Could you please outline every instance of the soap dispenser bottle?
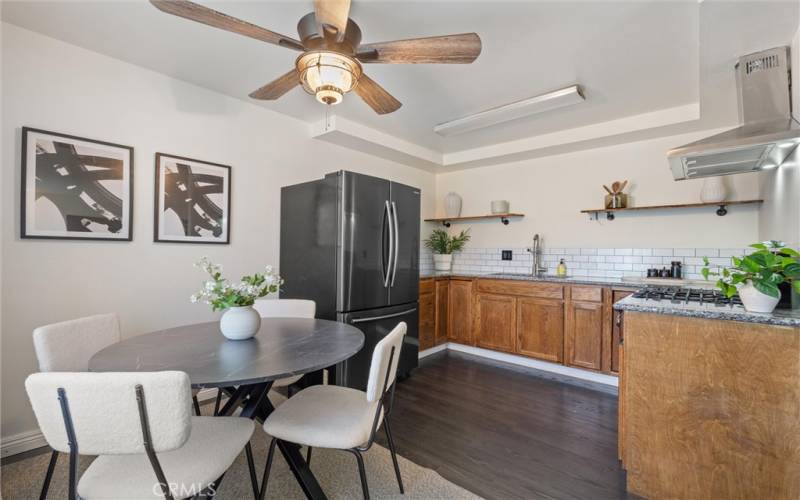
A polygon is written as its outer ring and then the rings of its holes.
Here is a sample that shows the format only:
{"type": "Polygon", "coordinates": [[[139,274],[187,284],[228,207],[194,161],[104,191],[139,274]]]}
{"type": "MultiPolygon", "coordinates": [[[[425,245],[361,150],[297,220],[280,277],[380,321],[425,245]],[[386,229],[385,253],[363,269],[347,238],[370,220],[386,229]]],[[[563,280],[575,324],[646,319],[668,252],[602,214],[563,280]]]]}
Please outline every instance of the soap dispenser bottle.
{"type": "Polygon", "coordinates": [[[564,259],[560,259],[560,261],[557,267],[557,269],[556,273],[558,277],[566,277],[567,275],[567,267],[564,261],[564,259]]]}

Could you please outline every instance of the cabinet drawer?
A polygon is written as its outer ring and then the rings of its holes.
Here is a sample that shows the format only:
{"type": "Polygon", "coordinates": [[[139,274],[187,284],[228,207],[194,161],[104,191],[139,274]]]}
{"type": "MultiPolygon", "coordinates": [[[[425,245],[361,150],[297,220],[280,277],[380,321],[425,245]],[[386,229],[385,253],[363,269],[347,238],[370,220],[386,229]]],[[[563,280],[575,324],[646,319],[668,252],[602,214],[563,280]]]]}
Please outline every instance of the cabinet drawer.
{"type": "Polygon", "coordinates": [[[602,302],[602,287],[590,286],[571,286],[571,300],[576,301],[602,302]]]}
{"type": "Polygon", "coordinates": [[[419,294],[429,293],[433,293],[434,289],[434,279],[430,278],[421,279],[419,283],[419,294]]]}
{"type": "Polygon", "coordinates": [[[481,279],[477,281],[478,292],[512,295],[526,296],[542,298],[563,299],[563,286],[550,283],[538,283],[522,281],[481,279]]]}

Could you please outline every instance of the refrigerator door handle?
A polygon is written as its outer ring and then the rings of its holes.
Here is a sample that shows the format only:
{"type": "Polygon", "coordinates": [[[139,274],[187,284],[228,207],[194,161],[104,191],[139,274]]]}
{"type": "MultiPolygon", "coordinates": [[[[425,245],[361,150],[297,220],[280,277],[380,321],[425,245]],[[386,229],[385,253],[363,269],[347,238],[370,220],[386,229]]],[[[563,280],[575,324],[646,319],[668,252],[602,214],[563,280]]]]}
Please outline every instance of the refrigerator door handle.
{"type": "Polygon", "coordinates": [[[384,278],[384,287],[390,287],[389,283],[391,275],[390,267],[391,268],[394,256],[394,249],[395,245],[394,238],[393,228],[390,205],[388,199],[385,202],[385,209],[386,219],[389,224],[389,252],[388,261],[386,264],[386,270],[384,278]]]}
{"type": "Polygon", "coordinates": [[[392,214],[394,230],[395,236],[394,237],[395,249],[393,267],[391,281],[390,286],[393,287],[395,280],[398,261],[399,253],[399,232],[397,216],[397,210],[396,205],[394,201],[391,202],[392,208],[392,214]]]}
{"type": "Polygon", "coordinates": [[[411,313],[417,310],[416,308],[411,308],[411,309],[404,311],[396,313],[374,317],[360,318],[353,319],[351,322],[353,324],[361,323],[380,320],[385,319],[401,316],[411,313]]]}

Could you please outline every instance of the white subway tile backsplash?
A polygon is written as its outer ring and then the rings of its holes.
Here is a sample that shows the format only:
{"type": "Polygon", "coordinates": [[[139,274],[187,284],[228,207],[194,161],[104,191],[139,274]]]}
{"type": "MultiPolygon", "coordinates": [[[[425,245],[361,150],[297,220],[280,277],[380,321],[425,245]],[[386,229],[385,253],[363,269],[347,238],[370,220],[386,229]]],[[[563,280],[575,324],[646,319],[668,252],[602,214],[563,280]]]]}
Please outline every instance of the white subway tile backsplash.
{"type": "MultiPolygon", "coordinates": [[[[555,273],[560,260],[564,259],[570,276],[619,277],[628,276],[635,277],[646,276],[647,269],[669,267],[672,261],[682,261],[684,277],[691,279],[702,279],[700,273],[703,266],[703,256],[708,256],[711,268],[730,265],[730,256],[749,253],[749,249],[741,248],[606,248],[581,247],[577,248],[543,248],[542,263],[550,273],[555,273]]],[[[525,248],[467,248],[454,255],[453,271],[478,274],[501,273],[530,273],[532,256],[525,248]],[[512,261],[501,261],[501,250],[512,250],[512,261]]],[[[433,272],[432,252],[424,248],[421,252],[420,268],[422,272],[433,272]]]]}

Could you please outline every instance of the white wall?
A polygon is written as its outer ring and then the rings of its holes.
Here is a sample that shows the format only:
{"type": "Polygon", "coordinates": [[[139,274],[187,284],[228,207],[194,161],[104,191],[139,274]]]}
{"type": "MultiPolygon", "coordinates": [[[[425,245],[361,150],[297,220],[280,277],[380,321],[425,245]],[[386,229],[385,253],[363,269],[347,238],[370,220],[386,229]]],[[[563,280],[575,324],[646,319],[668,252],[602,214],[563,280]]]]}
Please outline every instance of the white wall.
{"type": "Polygon", "coordinates": [[[6,24],[2,28],[2,210],[2,435],[4,439],[36,428],[23,388],[24,377],[37,369],[30,336],[34,326],[100,312],[118,311],[125,337],[175,325],[210,320],[215,316],[206,307],[187,300],[204,278],[191,264],[204,254],[225,266],[227,274],[235,277],[278,262],[279,187],[319,177],[336,169],[348,169],[390,178],[422,188],[423,216],[433,215],[434,175],[310,139],[307,124],[240,101],[6,24]],[[87,242],[19,240],[20,127],[24,125],[133,146],[135,150],[134,242],[87,242]],[[154,153],[158,151],[232,165],[232,201],[231,244],[227,246],[152,243],[154,153]]]}
{"type": "MultiPolygon", "coordinates": [[[[453,225],[451,231],[470,226],[473,237],[470,245],[475,247],[528,246],[534,233],[541,233],[550,247],[693,247],[732,248],[744,246],[758,239],[758,210],[754,206],[730,207],[728,216],[718,217],[712,208],[622,213],[613,221],[607,221],[603,215],[599,221],[592,221],[579,210],[603,207],[603,186],[628,179],[631,206],[689,203],[698,203],[702,180],[674,181],[666,161],[666,150],[709,135],[716,131],[703,131],[552,156],[498,166],[442,174],[437,177],[437,214],[444,214],[442,199],[451,190],[463,197],[462,215],[489,214],[491,200],[505,199],[510,201],[511,211],[525,213],[524,219],[514,219],[507,227],[494,220],[453,225]]],[[[758,175],[744,174],[724,178],[729,188],[729,199],[752,199],[758,197],[758,175]]]]}

